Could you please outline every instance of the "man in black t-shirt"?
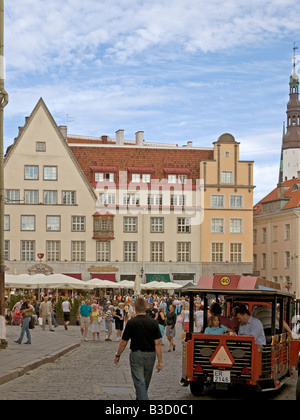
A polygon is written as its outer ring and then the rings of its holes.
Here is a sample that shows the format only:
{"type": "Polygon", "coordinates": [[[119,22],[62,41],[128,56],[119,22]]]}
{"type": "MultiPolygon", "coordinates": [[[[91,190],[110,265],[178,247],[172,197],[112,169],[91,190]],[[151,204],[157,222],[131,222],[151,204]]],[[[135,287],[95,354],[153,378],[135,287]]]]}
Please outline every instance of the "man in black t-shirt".
{"type": "Polygon", "coordinates": [[[131,351],[130,360],[131,373],[136,392],[136,400],[149,400],[147,392],[151,379],[156,357],[157,354],[158,361],[156,367],[158,373],[162,368],[162,363],[161,336],[158,324],[154,319],[146,315],[147,303],[143,298],[137,298],[135,304],[136,316],[128,321],[122,336],[122,339],[119,345],[118,352],[116,353],[114,363],[118,365],[121,355],[126,347],[129,340],[131,340],[130,347],[131,351]]]}
{"type": "Polygon", "coordinates": [[[154,308],[154,304],[152,301],[149,305],[148,309],[146,311],[146,315],[152,318],[153,319],[157,320],[158,318],[158,309],[154,308]]]}

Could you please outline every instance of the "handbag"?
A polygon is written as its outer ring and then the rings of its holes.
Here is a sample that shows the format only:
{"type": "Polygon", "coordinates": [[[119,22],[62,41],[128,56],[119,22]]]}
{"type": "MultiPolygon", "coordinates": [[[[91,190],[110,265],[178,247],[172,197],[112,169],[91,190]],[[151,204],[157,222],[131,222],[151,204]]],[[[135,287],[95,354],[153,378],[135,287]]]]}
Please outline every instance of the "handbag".
{"type": "Polygon", "coordinates": [[[177,317],[177,321],[182,324],[183,324],[184,320],[182,315],[180,313],[177,317]]]}
{"type": "Polygon", "coordinates": [[[103,320],[101,316],[98,316],[98,323],[101,324],[103,320]]]}
{"type": "Polygon", "coordinates": [[[34,319],[32,316],[29,323],[29,329],[34,329],[35,328],[34,323],[34,319]]]}

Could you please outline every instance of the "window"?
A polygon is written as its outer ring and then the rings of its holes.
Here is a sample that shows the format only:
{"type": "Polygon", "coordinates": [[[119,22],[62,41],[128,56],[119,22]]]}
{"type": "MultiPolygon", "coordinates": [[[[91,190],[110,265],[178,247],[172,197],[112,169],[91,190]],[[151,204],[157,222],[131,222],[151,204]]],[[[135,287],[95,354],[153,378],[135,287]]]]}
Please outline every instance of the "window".
{"type": "Polygon", "coordinates": [[[84,232],[85,230],[85,216],[72,216],[72,223],[71,221],[72,226],[71,228],[72,232],[84,232]]]}
{"type": "Polygon", "coordinates": [[[163,198],[162,194],[148,194],[147,203],[152,206],[153,205],[162,205],[163,199],[163,198]]]}
{"type": "Polygon", "coordinates": [[[177,179],[176,175],[170,174],[168,176],[168,183],[172,183],[172,184],[176,183],[176,179],[177,179]]]}
{"type": "Polygon", "coordinates": [[[164,231],[164,218],[162,217],[151,217],[150,220],[150,232],[153,233],[163,233],[164,231]]]}
{"type": "Polygon", "coordinates": [[[93,215],[93,239],[103,240],[107,240],[114,239],[114,215],[110,214],[101,215],[97,214],[93,215]]]}
{"type": "Polygon", "coordinates": [[[15,190],[9,189],[10,190],[6,190],[6,198],[5,203],[11,204],[15,204],[20,202],[20,192],[19,190],[15,190]]]}
{"type": "Polygon", "coordinates": [[[49,261],[60,261],[60,241],[46,241],[46,260],[49,261]]]}
{"type": "Polygon", "coordinates": [[[124,261],[127,262],[136,262],[137,260],[137,242],[124,242],[124,261]]]}
{"type": "Polygon", "coordinates": [[[234,218],[230,219],[230,225],[229,229],[230,233],[243,233],[243,219],[237,218],[234,218]]]}
{"type": "Polygon", "coordinates": [[[186,205],[186,195],[181,195],[183,194],[178,195],[172,194],[170,198],[170,205],[173,206],[182,206],[186,205]]]}
{"type": "Polygon", "coordinates": [[[257,229],[254,229],[253,232],[253,243],[256,244],[257,242],[257,229]]]}
{"type": "Polygon", "coordinates": [[[138,231],[137,224],[138,226],[138,221],[137,217],[124,217],[123,221],[124,225],[124,232],[129,233],[135,233],[138,231]]]}
{"type": "Polygon", "coordinates": [[[191,219],[189,218],[178,218],[177,221],[177,233],[191,233],[191,219]]]}
{"type": "Polygon", "coordinates": [[[230,243],[230,262],[242,262],[242,243],[230,243]]]}
{"type": "Polygon", "coordinates": [[[285,252],[285,256],[284,267],[286,268],[290,268],[290,252],[288,251],[285,252]]]}
{"type": "Polygon", "coordinates": [[[57,191],[52,191],[48,190],[43,192],[44,200],[44,204],[57,204],[57,191]]]}
{"type": "Polygon", "coordinates": [[[162,242],[151,242],[151,252],[150,261],[153,262],[163,262],[164,260],[164,243],[162,242]]]}
{"type": "Polygon", "coordinates": [[[262,228],[262,237],[261,242],[264,243],[266,242],[266,238],[267,230],[266,228],[262,228]]]}
{"type": "Polygon", "coordinates": [[[187,176],[185,175],[178,175],[178,183],[181,184],[186,184],[187,178],[187,176]]]}
{"type": "Polygon", "coordinates": [[[57,180],[57,167],[55,166],[44,166],[44,180],[57,180]]]}
{"type": "Polygon", "coordinates": [[[9,246],[10,242],[9,240],[5,240],[4,243],[4,259],[5,261],[9,261],[10,256],[9,255],[9,246]]]}
{"type": "Polygon", "coordinates": [[[222,171],[221,180],[222,183],[227,184],[232,184],[233,180],[233,173],[230,171],[222,171]]]}
{"type": "Polygon", "coordinates": [[[231,195],[230,198],[230,207],[233,208],[243,208],[243,196],[241,195],[231,195]]]}
{"type": "Polygon", "coordinates": [[[257,270],[257,254],[254,254],[253,257],[253,269],[254,271],[257,270]]]}
{"type": "Polygon", "coordinates": [[[96,261],[101,262],[109,262],[110,260],[110,242],[105,242],[97,241],[96,244],[96,261]]]}
{"type": "Polygon", "coordinates": [[[216,242],[211,244],[211,261],[214,262],[223,262],[224,260],[224,254],[223,256],[224,250],[224,245],[225,244],[216,242]]]}
{"type": "Polygon", "coordinates": [[[42,142],[38,141],[37,143],[36,141],[36,151],[39,152],[45,152],[46,150],[46,142],[42,142]]]}
{"type": "Polygon", "coordinates": [[[138,173],[133,173],[132,176],[132,182],[140,182],[140,174],[138,173]]]}
{"type": "Polygon", "coordinates": [[[261,269],[265,270],[266,268],[266,253],[262,253],[261,264],[261,269]]]}
{"type": "Polygon", "coordinates": [[[69,205],[74,205],[76,204],[75,195],[75,191],[63,191],[62,194],[62,204],[69,205]]]}
{"type": "Polygon", "coordinates": [[[285,224],[284,235],[284,239],[286,240],[290,240],[290,224],[285,224]]]}
{"type": "Polygon", "coordinates": [[[38,204],[38,190],[25,190],[24,193],[25,204],[38,204]]]}
{"type": "Polygon", "coordinates": [[[224,233],[224,219],[220,218],[212,218],[211,221],[211,233],[224,233]]]}
{"type": "Polygon", "coordinates": [[[190,262],[191,260],[191,243],[189,242],[178,242],[177,245],[177,262],[190,262]]]}
{"type": "Polygon", "coordinates": [[[49,231],[60,231],[61,227],[60,228],[61,222],[60,216],[47,216],[46,219],[46,230],[49,231]]]}
{"type": "Polygon", "coordinates": [[[5,215],[4,218],[4,231],[9,231],[10,229],[10,217],[9,215],[5,215]]]}
{"type": "Polygon", "coordinates": [[[211,207],[224,207],[224,196],[222,195],[211,195],[211,207]]]}
{"type": "Polygon", "coordinates": [[[76,261],[81,262],[85,261],[85,242],[83,241],[72,241],[72,261],[76,261]]]}
{"type": "Polygon", "coordinates": [[[151,174],[142,174],[142,182],[145,183],[150,183],[151,181],[151,174]]]}
{"type": "Polygon", "coordinates": [[[21,241],[21,261],[34,261],[35,247],[35,242],[33,241],[21,241]]]}
{"type": "Polygon", "coordinates": [[[38,180],[39,176],[39,167],[37,166],[33,166],[25,165],[25,180],[38,180]]]}
{"type": "Polygon", "coordinates": [[[132,193],[128,193],[123,195],[123,204],[126,205],[139,205],[139,199],[140,201],[139,194],[132,193]]]}
{"type": "Polygon", "coordinates": [[[98,198],[99,204],[108,205],[114,205],[116,201],[115,198],[115,194],[113,193],[100,193],[98,198]]]}
{"type": "Polygon", "coordinates": [[[35,229],[35,216],[31,215],[24,215],[26,216],[21,216],[21,230],[24,231],[34,231],[35,229]]]}
{"type": "Polygon", "coordinates": [[[98,182],[102,182],[104,181],[109,182],[113,182],[114,180],[114,173],[102,173],[96,172],[95,175],[95,181],[98,182]]]}

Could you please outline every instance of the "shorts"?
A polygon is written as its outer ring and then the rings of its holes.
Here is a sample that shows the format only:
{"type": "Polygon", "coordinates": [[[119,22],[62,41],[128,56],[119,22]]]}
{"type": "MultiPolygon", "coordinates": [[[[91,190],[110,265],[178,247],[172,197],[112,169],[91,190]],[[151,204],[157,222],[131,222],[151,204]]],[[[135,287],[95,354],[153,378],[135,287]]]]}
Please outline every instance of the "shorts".
{"type": "Polygon", "coordinates": [[[121,321],[120,319],[116,317],[115,320],[115,328],[116,330],[120,330],[122,331],[124,327],[124,322],[123,318],[121,321]]]}
{"type": "Polygon", "coordinates": [[[82,316],[80,318],[80,323],[81,327],[89,327],[90,325],[90,317],[86,317],[82,316]]]}
{"type": "Polygon", "coordinates": [[[64,316],[64,321],[70,321],[70,312],[63,312],[64,316]]]}
{"type": "Polygon", "coordinates": [[[189,322],[184,322],[183,327],[183,331],[189,331],[189,322]]]}

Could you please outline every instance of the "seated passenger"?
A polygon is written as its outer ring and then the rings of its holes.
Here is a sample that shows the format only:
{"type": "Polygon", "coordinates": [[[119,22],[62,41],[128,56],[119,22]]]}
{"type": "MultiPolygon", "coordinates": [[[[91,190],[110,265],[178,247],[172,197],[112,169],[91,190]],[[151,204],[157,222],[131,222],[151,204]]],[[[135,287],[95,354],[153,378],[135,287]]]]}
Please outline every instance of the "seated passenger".
{"type": "Polygon", "coordinates": [[[241,304],[239,307],[234,308],[235,314],[240,324],[238,332],[238,335],[245,336],[253,336],[256,344],[262,345],[266,345],[266,339],[261,321],[256,318],[252,317],[249,311],[245,305],[241,304]]]}
{"type": "Polygon", "coordinates": [[[219,315],[212,315],[209,320],[208,327],[205,328],[204,334],[213,334],[218,335],[223,334],[228,332],[232,332],[234,331],[221,324],[221,320],[219,315]]]}
{"type": "Polygon", "coordinates": [[[233,331],[234,330],[231,319],[225,316],[222,316],[222,309],[219,303],[215,302],[214,302],[210,305],[209,310],[211,316],[209,318],[208,316],[208,321],[209,323],[210,319],[212,315],[219,315],[222,325],[226,326],[228,328],[233,331]]]}

